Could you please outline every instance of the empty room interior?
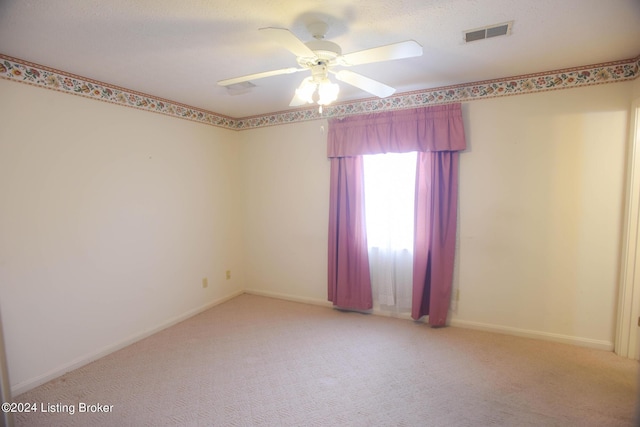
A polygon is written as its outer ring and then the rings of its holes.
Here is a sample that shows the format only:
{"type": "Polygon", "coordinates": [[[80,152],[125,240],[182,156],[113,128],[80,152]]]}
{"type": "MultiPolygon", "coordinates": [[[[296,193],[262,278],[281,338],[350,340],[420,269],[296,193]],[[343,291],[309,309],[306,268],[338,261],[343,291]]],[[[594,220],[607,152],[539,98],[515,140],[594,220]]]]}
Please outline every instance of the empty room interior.
{"type": "Polygon", "coordinates": [[[540,0],[247,1],[4,1],[0,3],[0,298],[3,424],[16,425],[635,425],[640,351],[640,272],[634,271],[640,250],[640,77],[640,1],[540,0]],[[365,188],[347,173],[371,174],[361,159],[417,151],[417,170],[408,187],[412,198],[409,259],[388,259],[365,245],[375,240],[365,226],[365,188]]]}

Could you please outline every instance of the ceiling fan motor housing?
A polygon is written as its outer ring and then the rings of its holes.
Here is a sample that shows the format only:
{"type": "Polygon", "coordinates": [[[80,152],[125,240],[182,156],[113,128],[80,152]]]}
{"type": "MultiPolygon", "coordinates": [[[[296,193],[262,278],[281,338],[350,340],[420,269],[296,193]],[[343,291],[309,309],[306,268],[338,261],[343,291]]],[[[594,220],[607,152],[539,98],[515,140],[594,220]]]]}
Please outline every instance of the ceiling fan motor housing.
{"type": "Polygon", "coordinates": [[[343,53],[340,46],[332,42],[324,40],[314,40],[304,44],[316,54],[316,58],[299,58],[300,65],[307,66],[323,62],[328,64],[335,60],[339,56],[343,53]]]}

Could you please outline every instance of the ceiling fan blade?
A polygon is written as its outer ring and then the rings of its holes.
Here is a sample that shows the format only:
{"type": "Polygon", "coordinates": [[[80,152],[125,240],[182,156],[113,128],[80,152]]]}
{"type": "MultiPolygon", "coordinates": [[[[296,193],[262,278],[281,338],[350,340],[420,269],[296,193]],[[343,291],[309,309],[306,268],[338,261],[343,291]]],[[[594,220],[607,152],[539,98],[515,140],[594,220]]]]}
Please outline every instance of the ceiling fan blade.
{"type": "Polygon", "coordinates": [[[288,50],[298,57],[310,57],[312,58],[316,56],[314,52],[292,33],[287,29],[267,27],[259,29],[262,33],[288,50]]]}
{"type": "Polygon", "coordinates": [[[382,83],[369,78],[357,73],[347,70],[342,70],[334,73],[337,79],[343,82],[347,83],[379,97],[384,98],[392,95],[395,91],[395,89],[382,83]]]}
{"type": "Polygon", "coordinates": [[[306,68],[299,68],[292,67],[276,70],[252,74],[239,77],[221,80],[216,83],[222,86],[227,86],[248,81],[268,77],[284,74],[291,74],[300,71],[306,70],[306,68]]]}
{"type": "Polygon", "coordinates": [[[358,65],[376,62],[414,57],[423,55],[423,49],[421,45],[412,40],[406,41],[378,47],[355,52],[343,55],[338,58],[340,64],[346,66],[358,65]]]}

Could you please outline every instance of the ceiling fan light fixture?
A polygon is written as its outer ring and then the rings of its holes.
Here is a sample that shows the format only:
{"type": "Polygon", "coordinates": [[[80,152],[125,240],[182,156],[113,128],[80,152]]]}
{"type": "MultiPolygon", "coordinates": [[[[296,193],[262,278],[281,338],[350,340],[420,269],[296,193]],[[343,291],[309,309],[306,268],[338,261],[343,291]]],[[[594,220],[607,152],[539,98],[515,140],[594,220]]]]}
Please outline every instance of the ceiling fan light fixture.
{"type": "Polygon", "coordinates": [[[303,100],[307,103],[314,103],[313,96],[316,90],[317,85],[312,81],[312,77],[306,77],[302,82],[296,90],[296,96],[303,100]]]}
{"type": "Polygon", "coordinates": [[[327,79],[319,84],[318,88],[318,92],[319,98],[317,103],[320,105],[327,105],[333,102],[337,99],[339,92],[339,85],[336,83],[332,83],[327,79]]]}
{"type": "Polygon", "coordinates": [[[339,86],[337,83],[333,83],[326,77],[319,79],[316,77],[311,76],[304,79],[295,92],[296,98],[301,101],[309,104],[316,103],[319,105],[327,105],[333,102],[337,99],[339,92],[339,86]]]}

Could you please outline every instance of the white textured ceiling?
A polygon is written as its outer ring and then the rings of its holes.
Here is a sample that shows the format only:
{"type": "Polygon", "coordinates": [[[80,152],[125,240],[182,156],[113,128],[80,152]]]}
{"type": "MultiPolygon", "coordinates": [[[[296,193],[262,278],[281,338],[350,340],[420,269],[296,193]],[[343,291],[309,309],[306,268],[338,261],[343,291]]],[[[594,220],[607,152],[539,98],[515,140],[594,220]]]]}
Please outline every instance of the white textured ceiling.
{"type": "MultiPolygon", "coordinates": [[[[396,88],[398,93],[633,58],[640,55],[640,0],[300,0],[296,1],[254,0],[0,0],[0,53],[53,68],[236,118],[286,110],[295,89],[306,74],[283,75],[252,81],[257,86],[247,93],[233,96],[216,84],[218,80],[297,65],[294,56],[256,31],[263,27],[286,27],[304,41],[311,40],[304,23],[319,18],[330,24],[327,39],[338,43],[346,53],[409,39],[418,41],[425,48],[423,57],[357,66],[351,69],[396,88]],[[463,31],[513,20],[512,35],[463,44],[463,31]]],[[[342,83],[339,101],[369,98],[368,94],[342,83]]]]}

